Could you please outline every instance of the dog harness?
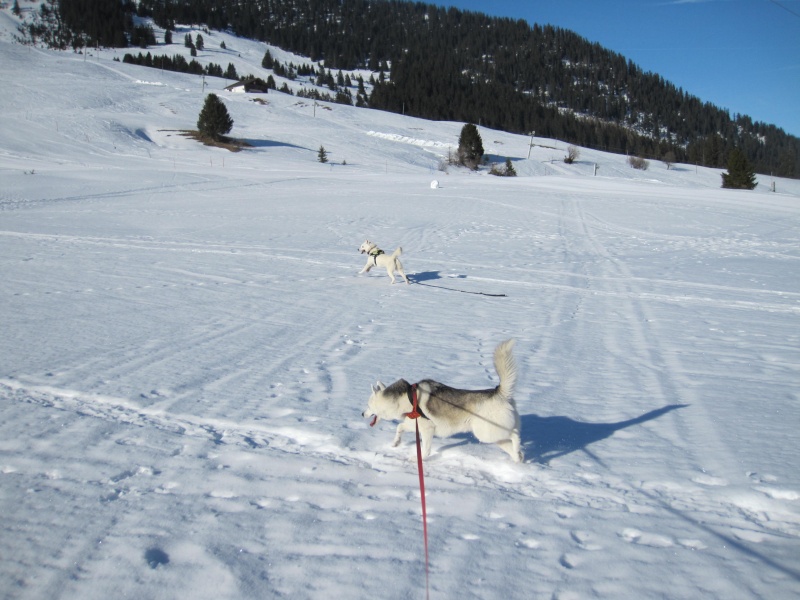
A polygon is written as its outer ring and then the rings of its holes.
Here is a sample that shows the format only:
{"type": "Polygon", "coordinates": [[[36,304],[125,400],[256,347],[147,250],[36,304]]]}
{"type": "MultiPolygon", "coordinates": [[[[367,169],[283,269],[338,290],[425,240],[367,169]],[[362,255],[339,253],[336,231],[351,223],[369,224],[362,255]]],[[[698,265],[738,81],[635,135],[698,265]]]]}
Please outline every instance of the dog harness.
{"type": "Polygon", "coordinates": [[[374,265],[377,266],[377,257],[382,254],[384,254],[384,251],[378,248],[375,248],[369,252],[369,256],[373,257],[374,265]]]}
{"type": "Polygon", "coordinates": [[[404,415],[408,418],[416,419],[421,417],[428,420],[430,419],[426,416],[418,405],[417,396],[417,384],[412,384],[407,391],[408,399],[412,406],[412,411],[404,415]]]}

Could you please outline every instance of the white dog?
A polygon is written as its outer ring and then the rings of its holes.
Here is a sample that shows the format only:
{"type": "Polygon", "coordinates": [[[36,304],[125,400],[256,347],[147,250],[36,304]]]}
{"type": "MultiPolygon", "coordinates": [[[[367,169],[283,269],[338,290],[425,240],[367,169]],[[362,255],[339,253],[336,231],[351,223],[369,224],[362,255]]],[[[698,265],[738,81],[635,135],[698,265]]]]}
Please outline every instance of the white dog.
{"type": "Polygon", "coordinates": [[[415,432],[415,420],[406,416],[412,411],[414,390],[417,394],[418,410],[421,415],[418,420],[423,457],[430,456],[432,436],[445,437],[459,433],[472,432],[479,441],[496,444],[516,462],[522,462],[523,456],[520,445],[520,420],[513,397],[513,393],[516,380],[516,365],[511,351],[515,340],[511,339],[500,344],[494,352],[494,364],[501,383],[493,389],[476,391],[455,389],[432,380],[423,380],[413,386],[402,378],[388,387],[380,382],[373,386],[367,409],[361,415],[366,418],[372,417],[371,426],[375,425],[379,419],[400,420],[392,446],[398,446],[404,431],[415,432]]]}
{"type": "Polygon", "coordinates": [[[359,252],[368,255],[366,264],[358,274],[368,272],[374,267],[385,267],[393,285],[396,281],[394,274],[395,271],[399,272],[407,284],[409,284],[409,280],[404,272],[403,267],[398,257],[402,254],[402,248],[398,247],[391,255],[387,255],[372,242],[367,240],[359,247],[359,252]]]}

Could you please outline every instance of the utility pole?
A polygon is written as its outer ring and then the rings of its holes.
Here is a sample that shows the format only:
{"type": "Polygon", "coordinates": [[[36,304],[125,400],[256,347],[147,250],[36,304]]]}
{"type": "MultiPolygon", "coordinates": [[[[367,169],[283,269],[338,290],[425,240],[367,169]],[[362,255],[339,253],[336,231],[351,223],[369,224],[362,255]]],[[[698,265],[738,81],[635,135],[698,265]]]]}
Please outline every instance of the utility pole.
{"type": "Polygon", "coordinates": [[[535,134],[535,130],[530,133],[531,139],[529,145],[528,155],[527,158],[530,159],[530,156],[533,145],[534,147],[533,139],[535,134]]]}

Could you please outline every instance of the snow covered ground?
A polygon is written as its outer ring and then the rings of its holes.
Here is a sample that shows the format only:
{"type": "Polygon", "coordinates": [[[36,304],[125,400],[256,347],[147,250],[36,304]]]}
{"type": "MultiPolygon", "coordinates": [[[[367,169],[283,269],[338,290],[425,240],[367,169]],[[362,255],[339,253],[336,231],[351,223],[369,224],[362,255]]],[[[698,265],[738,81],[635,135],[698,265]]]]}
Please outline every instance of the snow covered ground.
{"type": "MultiPolygon", "coordinates": [[[[800,181],[762,178],[755,192],[721,191],[719,171],[653,163],[647,171],[630,170],[624,157],[583,150],[577,165],[564,165],[565,143],[539,139],[528,160],[528,138],[480,128],[487,154],[514,161],[517,179],[437,169],[464,124],[436,123],[270,93],[266,105],[221,91],[225,84],[113,62],[113,50],[85,57],[10,44],[9,13],[4,10],[0,60],[0,596],[4,598],[423,598],[425,586],[419,490],[412,441],[392,449],[393,424],[370,428],[360,416],[374,380],[435,378],[455,386],[483,388],[497,384],[490,357],[497,342],[515,336],[520,375],[517,394],[526,462],[514,465],[503,452],[466,436],[436,441],[426,468],[433,598],[788,598],[800,595],[800,392],[800,181]],[[253,149],[238,153],[201,146],[176,132],[193,127],[207,92],[219,92],[235,122],[231,135],[251,141],[253,149]],[[385,273],[356,274],[364,263],[355,250],[367,236],[389,252],[400,244],[413,285],[390,285],[385,273]],[[319,145],[327,149],[331,164],[317,163],[319,145]]],[[[207,49],[225,42],[240,71],[257,74],[265,46],[213,32],[204,35],[207,49]]]]}

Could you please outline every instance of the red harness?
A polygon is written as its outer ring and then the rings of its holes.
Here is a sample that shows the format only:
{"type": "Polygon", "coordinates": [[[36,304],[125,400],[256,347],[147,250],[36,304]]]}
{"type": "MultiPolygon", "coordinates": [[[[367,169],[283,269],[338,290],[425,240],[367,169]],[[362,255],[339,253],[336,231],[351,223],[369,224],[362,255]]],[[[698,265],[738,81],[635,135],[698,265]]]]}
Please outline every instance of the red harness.
{"type": "Polygon", "coordinates": [[[409,388],[407,393],[408,393],[409,400],[412,406],[412,411],[403,415],[406,417],[412,419],[423,418],[427,419],[428,418],[421,410],[418,405],[417,392],[417,384],[412,384],[409,388]]]}

